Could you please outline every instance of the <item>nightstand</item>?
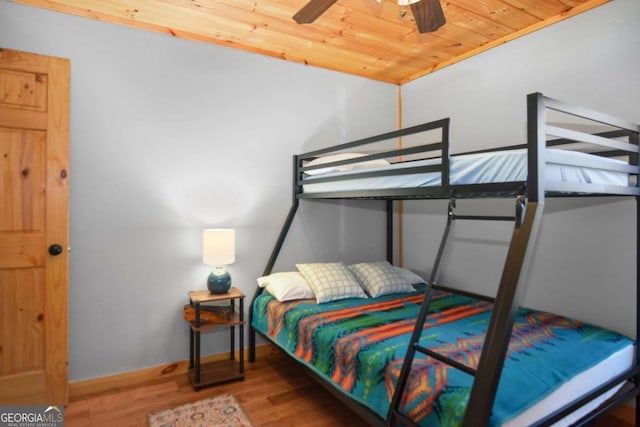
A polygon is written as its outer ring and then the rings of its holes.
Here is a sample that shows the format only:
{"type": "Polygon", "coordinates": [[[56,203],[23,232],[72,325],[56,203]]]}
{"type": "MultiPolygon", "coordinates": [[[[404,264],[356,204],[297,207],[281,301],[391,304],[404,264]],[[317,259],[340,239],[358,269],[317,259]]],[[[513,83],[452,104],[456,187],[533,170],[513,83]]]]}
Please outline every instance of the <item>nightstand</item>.
{"type": "Polygon", "coordinates": [[[199,390],[205,386],[236,380],[244,379],[244,294],[236,288],[232,287],[227,294],[211,294],[207,289],[188,292],[190,304],[195,308],[195,320],[190,322],[190,354],[189,365],[191,382],[195,390],[199,390]],[[201,364],[200,345],[201,333],[209,330],[228,326],[230,335],[230,345],[229,360],[222,360],[201,364]],[[202,322],[201,317],[201,303],[228,303],[231,313],[229,320],[212,323],[202,322]],[[235,328],[239,328],[239,361],[235,360],[235,328]]]}

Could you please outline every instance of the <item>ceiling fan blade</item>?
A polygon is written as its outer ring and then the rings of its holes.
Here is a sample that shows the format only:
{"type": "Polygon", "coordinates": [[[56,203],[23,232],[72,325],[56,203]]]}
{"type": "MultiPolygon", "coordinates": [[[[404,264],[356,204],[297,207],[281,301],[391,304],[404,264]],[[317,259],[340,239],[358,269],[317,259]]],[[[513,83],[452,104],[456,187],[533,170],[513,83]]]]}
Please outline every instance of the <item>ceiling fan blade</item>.
{"type": "Polygon", "coordinates": [[[446,20],[439,0],[422,0],[415,3],[411,4],[411,9],[419,31],[421,33],[433,32],[445,24],[446,20]]]}
{"type": "Polygon", "coordinates": [[[301,24],[310,23],[314,21],[326,11],[330,7],[338,0],[310,0],[307,4],[300,9],[293,17],[297,24],[301,24]]]}

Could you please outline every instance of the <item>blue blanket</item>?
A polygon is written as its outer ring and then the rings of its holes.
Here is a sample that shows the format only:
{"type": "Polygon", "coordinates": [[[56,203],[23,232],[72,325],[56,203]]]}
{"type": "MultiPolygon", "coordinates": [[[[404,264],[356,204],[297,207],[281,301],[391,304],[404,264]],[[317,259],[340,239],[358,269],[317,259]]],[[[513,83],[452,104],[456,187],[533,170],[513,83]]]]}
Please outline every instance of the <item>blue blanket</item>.
{"type": "MultiPolygon", "coordinates": [[[[310,299],[280,303],[268,294],[261,295],[254,303],[253,326],[311,369],[327,378],[337,388],[385,418],[422,299],[422,292],[365,299],[351,299],[318,304],[310,299]]],[[[630,344],[631,340],[619,334],[558,315],[520,308],[517,318],[498,390],[490,424],[499,425],[516,416],[552,392],[563,383],[630,344]]],[[[424,426],[454,426],[461,425],[473,381],[472,376],[419,353],[415,359],[401,406],[403,412],[424,426]]],[[[420,344],[470,367],[476,369],[491,314],[492,304],[468,297],[444,292],[436,292],[430,310],[420,344]]]]}

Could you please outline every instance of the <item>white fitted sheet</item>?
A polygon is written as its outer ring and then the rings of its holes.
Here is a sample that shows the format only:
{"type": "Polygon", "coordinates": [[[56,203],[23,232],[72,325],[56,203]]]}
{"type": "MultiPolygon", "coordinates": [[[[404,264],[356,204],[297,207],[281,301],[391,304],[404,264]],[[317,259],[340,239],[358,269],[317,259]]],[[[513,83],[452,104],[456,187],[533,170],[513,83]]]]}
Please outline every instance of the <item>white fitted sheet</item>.
{"type": "MultiPolygon", "coordinates": [[[[357,173],[440,164],[440,158],[393,164],[389,166],[351,171],[326,173],[305,178],[303,189],[305,193],[423,187],[436,186],[441,185],[441,172],[433,172],[350,179],[349,175],[357,173]],[[345,179],[329,182],[313,183],[314,179],[328,176],[341,176],[345,179]]],[[[527,178],[527,149],[518,149],[483,153],[452,156],[450,166],[450,184],[455,185],[508,182],[524,182],[527,178]]],[[[590,167],[580,167],[567,164],[587,158],[595,160],[602,165],[627,164],[623,161],[596,156],[574,151],[551,149],[545,151],[546,165],[544,169],[546,182],[588,183],[625,186],[629,185],[628,174],[590,167]]]]}

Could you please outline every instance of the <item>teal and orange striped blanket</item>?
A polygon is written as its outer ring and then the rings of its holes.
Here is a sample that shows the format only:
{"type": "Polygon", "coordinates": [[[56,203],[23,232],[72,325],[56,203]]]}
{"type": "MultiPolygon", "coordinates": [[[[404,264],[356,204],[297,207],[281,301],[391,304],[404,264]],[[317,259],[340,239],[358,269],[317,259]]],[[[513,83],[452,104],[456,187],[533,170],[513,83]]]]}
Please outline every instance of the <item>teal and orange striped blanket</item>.
{"type": "MultiPolygon", "coordinates": [[[[418,292],[365,299],[351,299],[318,304],[313,300],[300,300],[281,303],[265,292],[254,301],[253,326],[305,365],[326,378],[338,389],[385,418],[423,295],[418,292]]],[[[630,344],[631,340],[619,334],[558,315],[527,309],[519,309],[493,410],[491,425],[501,425],[549,394],[564,382],[630,344]]],[[[420,344],[473,368],[477,366],[492,308],[492,304],[465,296],[438,291],[434,296],[420,344]]],[[[404,412],[424,426],[455,426],[461,424],[472,382],[469,375],[425,356],[417,354],[401,406],[404,412]]]]}

